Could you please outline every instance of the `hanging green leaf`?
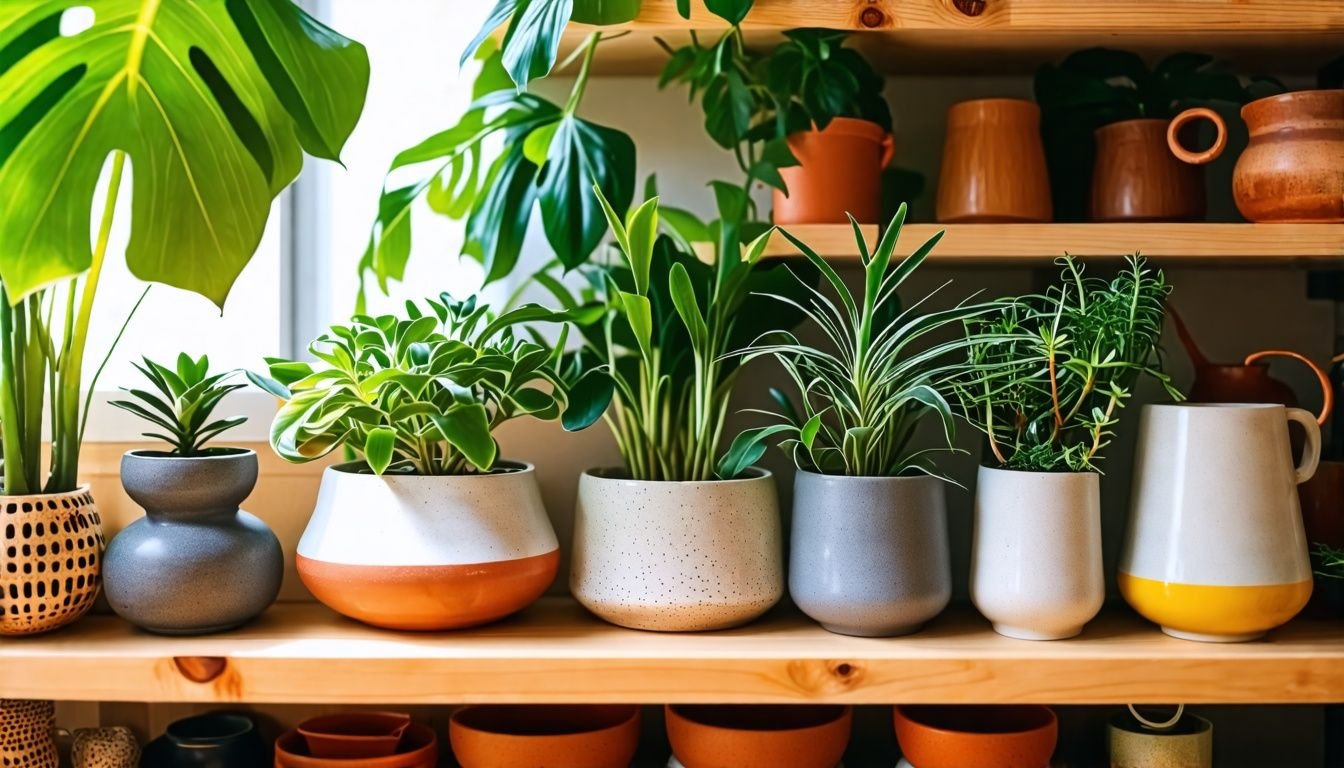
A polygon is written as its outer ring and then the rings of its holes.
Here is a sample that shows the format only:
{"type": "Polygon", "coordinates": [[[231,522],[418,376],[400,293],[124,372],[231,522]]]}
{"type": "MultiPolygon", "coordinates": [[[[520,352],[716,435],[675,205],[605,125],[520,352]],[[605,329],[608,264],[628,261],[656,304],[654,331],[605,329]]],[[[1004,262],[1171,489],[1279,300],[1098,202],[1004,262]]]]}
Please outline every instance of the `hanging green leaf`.
{"type": "Polygon", "coordinates": [[[571,21],[587,24],[600,25],[618,24],[630,21],[638,17],[643,0],[574,0],[571,21]]]}

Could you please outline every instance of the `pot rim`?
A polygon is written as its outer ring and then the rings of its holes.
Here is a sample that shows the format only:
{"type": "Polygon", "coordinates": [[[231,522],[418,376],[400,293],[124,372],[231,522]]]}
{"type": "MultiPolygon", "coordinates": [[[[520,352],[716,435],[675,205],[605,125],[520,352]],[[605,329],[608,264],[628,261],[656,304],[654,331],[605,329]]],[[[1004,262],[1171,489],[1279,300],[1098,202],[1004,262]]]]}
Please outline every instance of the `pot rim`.
{"type": "Polygon", "coordinates": [[[399,481],[466,481],[473,482],[495,480],[505,477],[510,478],[535,474],[535,465],[529,462],[507,459],[498,459],[495,463],[495,469],[487,473],[440,475],[431,475],[400,473],[389,473],[379,476],[367,471],[353,471],[354,468],[364,468],[368,466],[362,461],[343,462],[326,466],[324,476],[328,473],[337,473],[343,476],[367,478],[378,480],[395,479],[399,481]],[[500,469],[507,469],[510,471],[495,471],[500,469]]]}
{"type": "Polygon", "coordinates": [[[705,485],[717,485],[736,483],[752,483],[773,478],[773,473],[762,467],[752,465],[747,470],[749,476],[726,479],[694,480],[690,481],[670,480],[638,480],[627,477],[605,475],[606,472],[626,472],[625,467],[595,467],[584,470],[580,476],[606,482],[638,485],[661,486],[677,485],[682,487],[705,485]]]}
{"type": "Polygon", "coordinates": [[[41,498],[67,498],[84,494],[91,494],[91,483],[80,483],[74,490],[46,493],[36,493],[13,495],[8,495],[0,494],[0,503],[4,503],[7,500],[17,500],[41,498]]]}
{"type": "Polygon", "coordinates": [[[1073,471],[1053,471],[1023,470],[1000,466],[993,466],[981,464],[978,469],[1008,473],[1024,476],[1063,477],[1090,476],[1100,477],[1100,472],[1091,470],[1073,471]]]}
{"type": "Polygon", "coordinates": [[[165,729],[165,735],[174,740],[179,740],[188,744],[212,744],[223,740],[236,738],[256,731],[256,723],[246,716],[230,713],[205,713],[180,719],[169,724],[165,729]],[[192,735],[185,735],[174,732],[181,729],[186,724],[203,720],[214,720],[232,727],[228,732],[222,731],[208,736],[192,735]]]}
{"type": "Polygon", "coordinates": [[[822,478],[839,481],[927,481],[931,480],[941,483],[948,483],[945,479],[926,474],[905,476],[899,475],[894,476],[888,475],[845,475],[821,473],[795,467],[795,475],[822,478]]]}
{"type": "MultiPolygon", "coordinates": [[[[1026,711],[1030,710],[1048,715],[1045,723],[1027,729],[1006,731],[972,731],[944,728],[927,722],[911,715],[912,710],[917,710],[922,707],[956,706],[958,705],[895,705],[894,710],[894,717],[926,731],[965,738],[992,737],[1015,737],[1031,735],[1057,728],[1058,724],[1058,716],[1051,707],[1045,705],[1029,704],[1012,704],[1000,706],[1026,711]]],[[[971,705],[993,707],[998,705],[971,705]]]]}
{"type": "MultiPolygon", "coordinates": [[[[640,718],[640,707],[636,705],[609,704],[577,705],[581,708],[609,708],[613,710],[628,710],[624,717],[612,723],[549,733],[519,733],[512,731],[480,726],[462,722],[460,715],[492,709],[505,709],[534,706],[526,705],[493,704],[495,705],[472,705],[455,710],[450,717],[450,727],[469,732],[495,737],[502,737],[512,739],[550,739],[586,736],[621,730],[640,718]]],[[[540,707],[566,708],[563,705],[534,705],[540,707]]]]}
{"type": "Polygon", "coordinates": [[[1256,105],[1261,105],[1273,101],[1293,101],[1303,99],[1326,98],[1340,98],[1340,88],[1313,88],[1311,89],[1293,90],[1261,97],[1242,105],[1239,113],[1244,116],[1247,110],[1256,105]]]}
{"type": "Polygon", "coordinates": [[[175,455],[168,452],[145,448],[128,450],[123,454],[123,458],[147,461],[219,461],[243,459],[258,456],[254,449],[231,446],[220,446],[219,449],[228,452],[210,455],[192,456],[175,455]]]}
{"type": "Polygon", "coordinates": [[[1172,410],[1181,409],[1185,410],[1204,409],[1223,409],[1230,408],[1264,410],[1277,408],[1282,409],[1289,407],[1279,403],[1240,403],[1236,402],[1218,403],[1188,402],[1180,403],[1154,403],[1142,405],[1143,409],[1155,409],[1172,410]]]}
{"type": "Polygon", "coordinates": [[[835,727],[843,721],[852,720],[853,712],[853,705],[825,704],[804,704],[724,705],[665,704],[665,717],[673,716],[682,721],[697,728],[723,733],[748,733],[759,734],[804,733],[824,730],[835,727]],[[803,707],[824,710],[833,707],[838,708],[836,716],[813,725],[791,728],[757,729],[728,727],[694,717],[686,712],[687,708],[712,707],[733,707],[740,706],[749,708],[774,707],[803,707]]]}
{"type": "Polygon", "coordinates": [[[805,134],[828,135],[848,135],[871,139],[876,142],[880,142],[891,134],[882,125],[874,121],[861,118],[842,116],[838,116],[833,118],[824,129],[817,129],[814,122],[811,128],[791,133],[790,137],[800,136],[805,134]]]}
{"type": "Polygon", "coordinates": [[[1193,737],[1199,737],[1211,733],[1213,726],[1210,720],[1189,712],[1183,712],[1177,726],[1188,720],[1195,726],[1193,730],[1173,732],[1176,728],[1165,730],[1157,730],[1145,727],[1133,718],[1128,711],[1116,712],[1108,721],[1108,728],[1117,731],[1129,734],[1162,738],[1193,737]]]}

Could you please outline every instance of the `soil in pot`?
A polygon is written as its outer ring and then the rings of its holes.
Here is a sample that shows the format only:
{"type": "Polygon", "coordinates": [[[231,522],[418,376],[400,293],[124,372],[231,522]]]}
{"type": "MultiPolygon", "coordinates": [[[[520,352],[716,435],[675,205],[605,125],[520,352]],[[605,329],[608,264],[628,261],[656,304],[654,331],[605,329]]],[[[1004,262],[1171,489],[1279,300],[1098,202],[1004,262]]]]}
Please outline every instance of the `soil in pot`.
{"type": "Polygon", "coordinates": [[[843,757],[852,729],[852,707],[836,705],[667,705],[665,711],[667,732],[675,757],[687,768],[835,768],[843,757]]]}
{"type": "Polygon", "coordinates": [[[1054,712],[1048,707],[1032,705],[995,706],[898,706],[893,710],[896,735],[904,758],[919,768],[970,768],[974,766],[993,766],[997,768],[1047,768],[1058,739],[1058,724],[1054,712]]]}
{"type": "Polygon", "coordinates": [[[450,721],[449,734],[454,755],[463,768],[533,768],[544,765],[550,768],[628,768],[638,746],[640,717],[638,705],[493,705],[468,707],[454,713],[450,721]]]}

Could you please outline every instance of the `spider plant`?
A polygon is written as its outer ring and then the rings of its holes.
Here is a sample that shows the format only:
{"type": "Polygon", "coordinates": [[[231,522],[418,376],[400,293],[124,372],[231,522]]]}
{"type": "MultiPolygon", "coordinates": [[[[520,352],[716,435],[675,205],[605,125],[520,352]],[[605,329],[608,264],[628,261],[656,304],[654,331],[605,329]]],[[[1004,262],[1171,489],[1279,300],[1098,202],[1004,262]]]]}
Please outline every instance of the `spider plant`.
{"type": "Polygon", "coordinates": [[[1316,543],[1311,551],[1315,573],[1320,576],[1333,579],[1344,580],[1344,549],[1337,548],[1321,543],[1316,543]]]}
{"type": "Polygon", "coordinates": [[[790,453],[797,467],[814,473],[855,476],[939,475],[931,459],[939,452],[951,451],[954,438],[953,411],[945,396],[952,378],[964,372],[967,363],[958,355],[971,341],[956,334],[949,340],[928,341],[930,337],[996,310],[997,304],[963,304],[941,311],[922,313],[920,308],[937,290],[905,309],[897,292],[906,279],[923,263],[944,234],[939,231],[910,255],[894,263],[893,258],[907,210],[902,203],[871,254],[857,223],[851,218],[864,275],[862,295],[855,296],[825,259],[785,229],[780,231],[825,276],[836,298],[831,298],[802,279],[797,282],[806,290],[806,303],[799,304],[789,296],[771,295],[772,299],[801,311],[826,337],[823,345],[805,344],[788,330],[766,334],[744,352],[748,358],[771,356],[779,361],[793,384],[798,405],[777,388],[770,391],[782,412],[772,415],[783,423],[758,435],[762,440],[783,433],[782,447],[790,453]],[[911,445],[918,424],[934,415],[941,426],[941,445],[918,450],[911,445]]]}
{"type": "Polygon", "coordinates": [[[1155,379],[1177,400],[1184,398],[1161,370],[1157,347],[1164,318],[1164,303],[1170,289],[1161,270],[1152,270],[1136,254],[1112,281],[1084,276],[1084,267],[1068,255],[1059,260],[1062,280],[1042,294],[1026,296],[1004,303],[996,312],[966,319],[968,366],[951,381],[960,414],[986,435],[993,461],[1003,468],[1038,471],[1096,471],[1102,450],[1110,443],[1120,412],[1141,375],[1155,379]]]}
{"type": "Polygon", "coordinates": [[[163,440],[171,446],[168,455],[187,458],[217,455],[234,451],[227,448],[206,448],[204,444],[225,431],[246,422],[246,417],[234,417],[210,421],[211,415],[225,395],[247,385],[240,383],[226,383],[237,371],[210,374],[208,355],[195,360],[181,352],[173,369],[155,362],[146,357],[142,359],[144,365],[132,363],[152,385],[155,391],[132,388],[121,388],[139,401],[125,400],[110,401],[111,405],[129,412],[160,428],[164,432],[145,432],[144,436],[163,440]]]}

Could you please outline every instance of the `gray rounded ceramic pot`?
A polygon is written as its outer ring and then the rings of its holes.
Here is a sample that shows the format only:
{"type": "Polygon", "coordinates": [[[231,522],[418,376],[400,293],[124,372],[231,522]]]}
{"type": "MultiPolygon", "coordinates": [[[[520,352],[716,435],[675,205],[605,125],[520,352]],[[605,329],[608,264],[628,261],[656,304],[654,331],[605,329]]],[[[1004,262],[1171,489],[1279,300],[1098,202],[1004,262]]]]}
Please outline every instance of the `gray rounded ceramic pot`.
{"type": "Polygon", "coordinates": [[[224,454],[185,458],[149,451],[131,451],[122,456],[121,481],[129,497],[146,509],[146,515],[120,532],[107,546],[103,569],[104,591],[113,610],[124,619],[148,631],[165,634],[199,634],[226,630],[242,625],[263,612],[278,596],[284,568],[284,555],[277,537],[260,519],[238,508],[257,482],[256,452],[241,449],[224,454]]]}
{"type": "Polygon", "coordinates": [[[822,475],[800,470],[796,475],[790,551],[789,586],[791,597],[801,610],[828,630],[839,634],[876,637],[901,635],[916,631],[945,608],[951,597],[951,568],[943,481],[930,477],[857,477],[822,475]]]}

